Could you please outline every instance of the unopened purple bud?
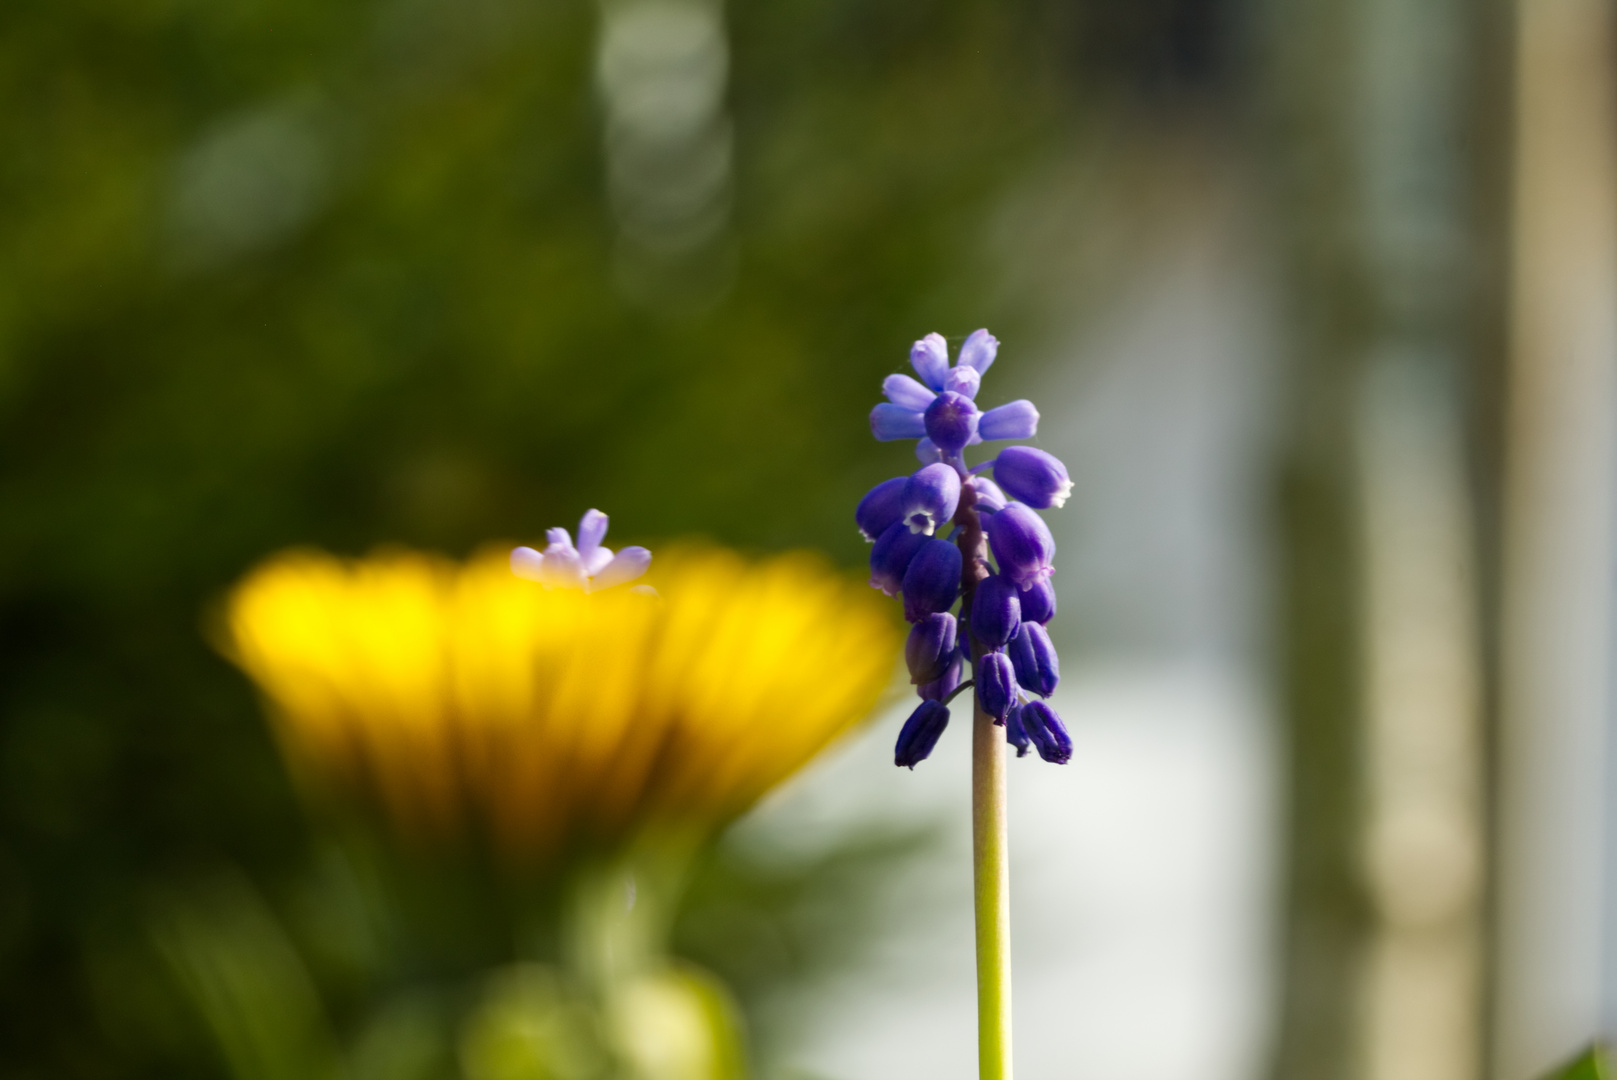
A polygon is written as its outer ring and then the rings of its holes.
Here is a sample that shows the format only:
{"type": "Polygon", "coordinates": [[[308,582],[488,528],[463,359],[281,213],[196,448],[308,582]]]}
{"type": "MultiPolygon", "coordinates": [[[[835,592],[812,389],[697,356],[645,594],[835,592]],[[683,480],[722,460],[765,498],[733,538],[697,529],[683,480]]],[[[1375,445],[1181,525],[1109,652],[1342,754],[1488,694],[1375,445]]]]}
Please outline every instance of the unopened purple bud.
{"type": "Polygon", "coordinates": [[[917,686],[917,694],[922,698],[927,700],[944,701],[964,682],[966,669],[965,656],[958,646],[949,659],[943,674],[935,680],[917,686]]]}
{"type": "Polygon", "coordinates": [[[940,612],[921,619],[913,626],[906,643],[905,656],[912,683],[917,685],[935,681],[944,675],[955,653],[957,630],[955,616],[946,612],[940,612]]]}
{"type": "Polygon", "coordinates": [[[913,533],[903,521],[898,521],[881,533],[872,548],[869,561],[871,570],[870,585],[890,596],[897,595],[902,586],[905,575],[915,554],[932,539],[922,534],[913,533]]]}
{"type": "Polygon", "coordinates": [[[947,455],[958,454],[976,433],[980,412],[969,398],[953,391],[945,391],[937,396],[924,412],[923,434],[928,437],[947,455]]]}
{"type": "Polygon", "coordinates": [[[994,481],[982,476],[972,476],[967,481],[975,490],[977,495],[976,506],[980,512],[994,513],[1004,508],[1007,501],[1005,494],[994,481]]]}
{"type": "Polygon", "coordinates": [[[909,478],[903,496],[903,517],[913,531],[931,535],[954,516],[958,504],[961,487],[959,475],[954,468],[946,464],[938,463],[924,466],[909,478]]]}
{"type": "Polygon", "coordinates": [[[896,477],[879,484],[865,495],[856,509],[855,518],[862,536],[868,541],[873,541],[904,516],[904,493],[910,478],[896,477]]]}
{"type": "Polygon", "coordinates": [[[983,440],[990,440],[1031,438],[1036,434],[1039,417],[1037,408],[1027,399],[1020,399],[983,412],[977,431],[983,440]]]}
{"type": "Polygon", "coordinates": [[[925,385],[936,391],[944,390],[944,381],[948,368],[947,344],[944,338],[936,333],[932,333],[914,343],[910,355],[910,362],[925,385]]]}
{"type": "Polygon", "coordinates": [[[883,392],[892,403],[904,409],[914,411],[922,411],[929,405],[937,394],[910,377],[900,374],[887,376],[883,383],[883,392]]]}
{"type": "Polygon", "coordinates": [[[968,398],[974,398],[979,390],[981,381],[981,375],[976,369],[963,365],[958,365],[949,371],[945,379],[945,390],[958,393],[968,398]]]}
{"type": "Polygon", "coordinates": [[[1007,647],[1018,684],[1025,689],[1043,696],[1051,694],[1059,683],[1059,660],[1045,628],[1036,622],[1024,621],[1007,647]]]}
{"type": "Polygon", "coordinates": [[[942,461],[944,456],[942,452],[930,438],[921,438],[916,443],[915,452],[918,459],[923,465],[928,465],[942,461]]]}
{"type": "Polygon", "coordinates": [[[1023,589],[1053,573],[1051,562],[1055,552],[1055,546],[1047,526],[1037,513],[1023,504],[1009,503],[992,517],[986,525],[992,552],[1001,572],[1023,589]]]}
{"type": "Polygon", "coordinates": [[[999,342],[985,329],[978,329],[970,334],[962,346],[958,357],[960,366],[973,368],[980,374],[985,374],[996,358],[999,342]]]}
{"type": "Polygon", "coordinates": [[[1021,715],[1025,706],[1019,702],[1012,705],[1007,714],[1005,722],[1007,742],[1016,748],[1018,758],[1026,756],[1030,743],[1021,715]]]}
{"type": "Polygon", "coordinates": [[[925,700],[914,710],[901,729],[895,748],[895,766],[911,768],[928,757],[946,728],[949,718],[949,709],[936,700],[925,700]]]}
{"type": "Polygon", "coordinates": [[[948,610],[958,598],[963,561],[959,549],[953,544],[935,537],[924,539],[922,545],[912,558],[902,580],[905,619],[913,623],[928,615],[948,610]]]}
{"type": "Polygon", "coordinates": [[[1021,621],[1021,611],[1019,591],[1013,583],[1001,575],[995,574],[978,583],[973,594],[971,609],[971,631],[978,641],[992,649],[1002,648],[1015,636],[1021,621]]]}
{"type": "Polygon", "coordinates": [[[1072,743],[1069,735],[1057,712],[1042,700],[1035,700],[1025,704],[1021,710],[1020,719],[1027,735],[1040,756],[1047,762],[1063,764],[1070,760],[1072,752],[1072,743]]]}
{"type": "Polygon", "coordinates": [[[892,441],[900,439],[924,437],[928,433],[923,414],[918,411],[906,409],[889,402],[876,404],[870,415],[871,430],[877,441],[892,441]]]}
{"type": "Polygon", "coordinates": [[[1026,589],[1020,593],[1021,616],[1024,620],[1047,625],[1056,613],[1056,595],[1047,577],[1035,581],[1026,589]]]}
{"type": "Polygon", "coordinates": [[[978,701],[985,713],[994,718],[996,723],[1003,722],[1007,712],[1016,699],[1017,683],[1012,663],[1003,651],[993,651],[979,658],[975,679],[978,701]]]}
{"type": "Polygon", "coordinates": [[[1011,497],[1038,509],[1064,506],[1073,486],[1063,463],[1052,455],[1033,447],[1015,446],[1001,451],[994,464],[994,478],[1011,497]]]}

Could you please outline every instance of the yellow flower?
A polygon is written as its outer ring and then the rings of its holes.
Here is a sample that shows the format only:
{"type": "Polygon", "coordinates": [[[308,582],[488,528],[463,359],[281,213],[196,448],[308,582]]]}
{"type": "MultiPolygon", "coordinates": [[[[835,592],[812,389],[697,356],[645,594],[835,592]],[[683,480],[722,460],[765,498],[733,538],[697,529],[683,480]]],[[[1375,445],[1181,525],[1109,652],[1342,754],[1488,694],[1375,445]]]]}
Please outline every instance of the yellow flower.
{"type": "Polygon", "coordinates": [[[280,554],[250,573],[229,596],[226,651],[264,690],[283,752],[296,773],[319,790],[371,798],[407,837],[438,840],[480,831],[508,858],[532,862],[576,844],[616,840],[648,823],[705,829],[728,821],[871,710],[891,675],[899,638],[874,594],[841,578],[813,556],[792,553],[756,565],[713,548],[660,554],[652,575],[659,597],[617,589],[595,594],[545,588],[513,577],[503,548],[460,564],[414,551],[390,551],[352,562],[307,550],[280,554]]]}

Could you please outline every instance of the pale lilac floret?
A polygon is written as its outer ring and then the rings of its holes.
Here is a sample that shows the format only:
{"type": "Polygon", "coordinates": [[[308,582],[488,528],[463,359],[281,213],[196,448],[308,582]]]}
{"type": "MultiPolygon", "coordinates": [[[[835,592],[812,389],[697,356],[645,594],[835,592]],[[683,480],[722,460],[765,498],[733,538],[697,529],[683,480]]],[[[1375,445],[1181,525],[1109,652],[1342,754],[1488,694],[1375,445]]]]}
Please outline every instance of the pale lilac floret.
{"type": "Polygon", "coordinates": [[[910,355],[911,363],[924,384],[935,391],[944,390],[944,382],[949,366],[946,340],[939,334],[932,333],[914,343],[910,355]]]}
{"type": "Polygon", "coordinates": [[[936,392],[928,388],[909,376],[898,374],[887,376],[883,383],[883,391],[891,403],[903,409],[918,412],[924,411],[936,396],[936,392]]]}
{"type": "Polygon", "coordinates": [[[1027,399],[1020,399],[986,411],[982,414],[977,427],[977,434],[984,440],[1022,439],[1031,438],[1037,433],[1039,414],[1035,406],[1027,399]]]}
{"type": "Polygon", "coordinates": [[[928,434],[922,412],[906,409],[888,401],[875,406],[870,415],[872,433],[878,441],[891,441],[910,438],[922,438],[928,434]]]}
{"type": "Polygon", "coordinates": [[[520,577],[538,582],[548,588],[568,588],[594,592],[631,581],[643,575],[649,567],[652,556],[648,549],[636,546],[627,547],[616,553],[602,544],[608,528],[608,516],[592,508],[584,514],[579,525],[577,546],[565,528],[553,528],[546,531],[547,546],[542,553],[530,547],[518,547],[511,552],[510,562],[513,573],[520,577]]]}
{"type": "Polygon", "coordinates": [[[985,329],[979,329],[970,334],[962,346],[957,360],[960,365],[974,369],[981,375],[986,373],[995,360],[999,343],[995,337],[985,329]]]}
{"type": "Polygon", "coordinates": [[[981,373],[975,369],[962,364],[950,369],[945,379],[945,391],[958,393],[968,399],[975,397],[981,385],[981,373]]]}

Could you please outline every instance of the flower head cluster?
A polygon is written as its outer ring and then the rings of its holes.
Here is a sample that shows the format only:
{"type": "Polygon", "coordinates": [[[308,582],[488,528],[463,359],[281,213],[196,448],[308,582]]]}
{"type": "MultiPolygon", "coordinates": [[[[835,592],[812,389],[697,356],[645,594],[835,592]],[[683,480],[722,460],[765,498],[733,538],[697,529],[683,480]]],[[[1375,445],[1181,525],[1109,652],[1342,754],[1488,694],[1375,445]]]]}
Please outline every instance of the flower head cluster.
{"type": "Polygon", "coordinates": [[[1047,761],[1065,763],[1072,745],[1062,721],[1046,700],[1059,682],[1058,659],[1046,629],[1057,605],[1049,579],[1056,545],[1037,510],[1062,507],[1072,488],[1065,466],[1052,455],[1032,447],[1012,446],[973,468],[966,466],[964,448],[986,441],[1032,438],[1040,415],[1031,402],[1022,399],[981,412],[974,402],[983,377],[996,358],[998,341],[984,329],[968,336],[951,368],[945,340],[935,332],[915,343],[909,358],[920,380],[895,373],[882,384],[887,399],[871,411],[872,432],[879,441],[916,438],[919,470],[878,484],[861,501],[854,516],[863,536],[872,543],[870,585],[903,600],[905,618],[912,624],[904,656],[921,702],[903,726],[895,752],[895,763],[912,767],[930,754],[949,719],[949,703],[971,678],[978,707],[1002,726],[1021,757],[1031,745],[1047,761]]]}
{"type": "Polygon", "coordinates": [[[510,554],[511,569],[517,576],[543,584],[548,588],[572,588],[593,592],[636,579],[648,570],[652,556],[647,548],[635,546],[626,547],[616,554],[602,544],[608,528],[609,518],[599,510],[589,509],[579,521],[577,547],[565,528],[550,528],[546,534],[548,545],[543,552],[530,547],[517,547],[510,554]]]}

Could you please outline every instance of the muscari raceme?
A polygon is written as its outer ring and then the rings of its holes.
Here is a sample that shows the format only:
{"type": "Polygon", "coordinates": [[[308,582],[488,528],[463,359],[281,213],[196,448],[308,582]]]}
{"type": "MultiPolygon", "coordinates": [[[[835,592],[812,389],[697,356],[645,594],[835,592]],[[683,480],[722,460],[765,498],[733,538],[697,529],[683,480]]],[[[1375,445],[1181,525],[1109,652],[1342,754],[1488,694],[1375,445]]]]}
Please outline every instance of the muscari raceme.
{"type": "Polygon", "coordinates": [[[919,379],[896,373],[882,383],[887,401],[875,406],[870,417],[873,434],[880,442],[914,438],[921,469],[876,485],[859,503],[854,517],[863,536],[872,543],[870,584],[890,596],[901,596],[911,631],[904,655],[921,702],[902,727],[895,750],[895,764],[912,767],[930,754],[949,721],[949,702],[971,681],[978,707],[1000,724],[1020,757],[1032,746],[1046,762],[1066,763],[1073,748],[1064,724],[1046,700],[1059,682],[1059,661],[1045,628],[1057,609],[1050,581],[1055,544],[1038,510],[1062,507],[1072,488],[1065,466],[1055,457],[1032,446],[1010,446],[976,467],[966,465],[965,448],[987,441],[1032,438],[1040,415],[1032,403],[1021,399],[982,412],[975,400],[984,375],[995,360],[999,342],[984,329],[968,336],[951,367],[945,340],[934,332],[914,344],[909,357],[919,379]]]}

